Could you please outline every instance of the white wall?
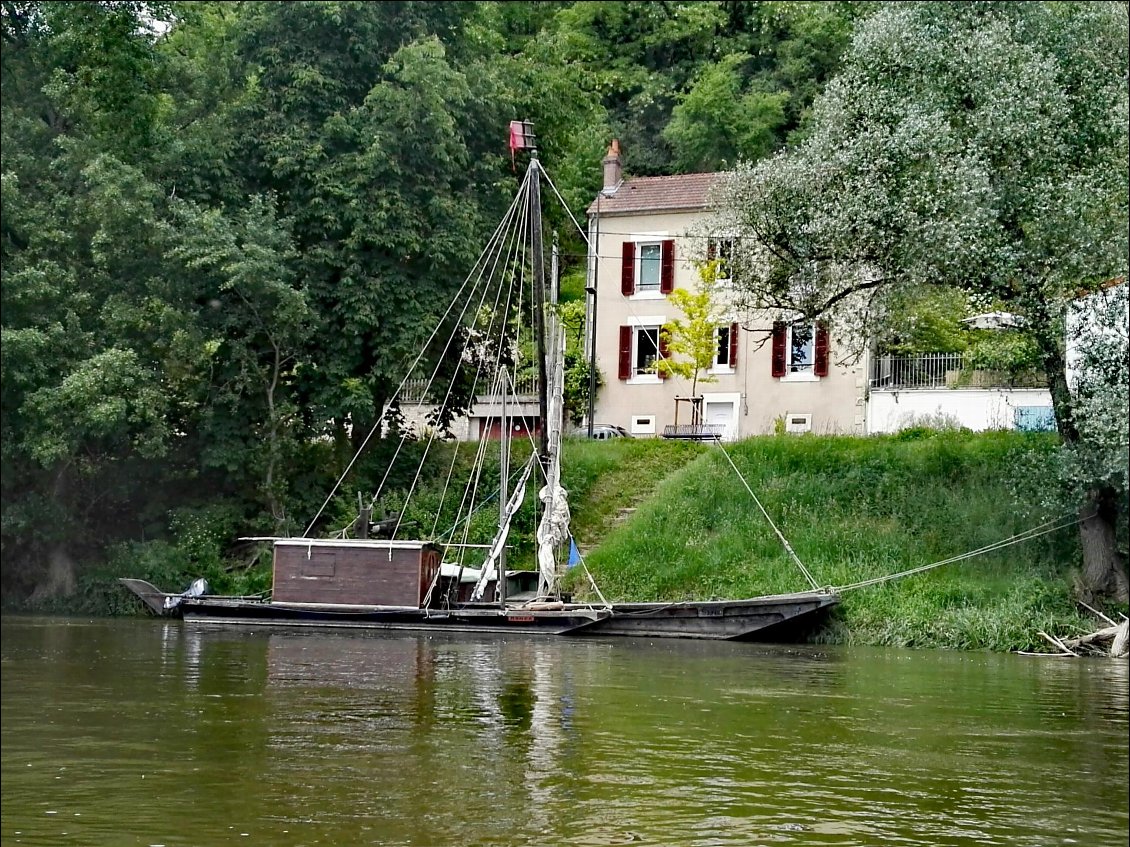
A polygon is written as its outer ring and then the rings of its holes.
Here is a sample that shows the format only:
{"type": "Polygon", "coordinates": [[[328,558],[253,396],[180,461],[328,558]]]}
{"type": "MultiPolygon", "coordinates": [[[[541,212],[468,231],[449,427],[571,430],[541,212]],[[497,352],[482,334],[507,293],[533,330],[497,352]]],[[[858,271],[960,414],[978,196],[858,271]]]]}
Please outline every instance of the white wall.
{"type": "Polygon", "coordinates": [[[920,389],[886,390],[872,388],[867,407],[867,433],[872,434],[896,432],[906,427],[925,423],[943,416],[953,424],[977,431],[992,429],[1014,429],[1014,407],[1052,407],[1050,393],[1045,389],[920,389]]]}
{"type": "MultiPolygon", "coordinates": [[[[691,383],[675,376],[661,381],[657,375],[618,380],[619,326],[660,324],[682,315],[666,296],[655,292],[624,297],[620,281],[623,242],[646,237],[650,240],[675,239],[675,287],[695,289],[699,279],[695,261],[705,246],[690,235],[703,228],[704,210],[603,215],[600,220],[599,261],[596,267],[597,310],[596,357],[604,382],[595,399],[595,423],[619,425],[640,437],[661,433],[666,425],[675,423],[676,397],[689,396],[691,383]],[[648,432],[633,423],[647,418],[648,432]]],[[[771,316],[752,316],[725,305],[726,288],[717,290],[724,324],[737,320],[750,329],[740,330],[736,369],[710,373],[717,381],[699,384],[697,393],[706,397],[720,415],[722,403],[731,403],[735,415],[726,423],[728,439],[775,432],[778,419],[791,415],[808,415],[812,433],[863,434],[865,424],[863,391],[866,384],[866,361],[841,366],[842,347],[833,327],[828,376],[803,381],[772,376],[772,346],[767,340],[773,324],[771,316]]],[[[690,407],[679,406],[679,423],[690,423],[690,407]]]]}

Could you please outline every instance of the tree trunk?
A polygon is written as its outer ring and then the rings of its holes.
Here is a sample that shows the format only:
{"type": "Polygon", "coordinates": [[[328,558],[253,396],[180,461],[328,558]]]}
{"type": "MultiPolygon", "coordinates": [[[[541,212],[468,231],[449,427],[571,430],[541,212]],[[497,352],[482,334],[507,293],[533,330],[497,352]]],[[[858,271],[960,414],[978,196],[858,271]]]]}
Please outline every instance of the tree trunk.
{"type": "MultiPolygon", "coordinates": [[[[38,582],[29,599],[33,605],[48,600],[73,595],[77,586],[75,562],[69,553],[65,539],[59,539],[52,543],[47,556],[47,569],[44,578],[38,582]]],[[[53,491],[53,498],[63,511],[68,509],[69,479],[69,462],[63,461],[58,464],[54,472],[53,491]]]]}
{"type": "Polygon", "coordinates": [[[1128,579],[1126,563],[1117,549],[1115,528],[1117,515],[1117,494],[1112,488],[1105,487],[1091,492],[1090,502],[1081,509],[1080,535],[1083,558],[1083,568],[1077,592],[1083,601],[1089,603],[1100,598],[1110,599],[1122,603],[1130,602],[1130,583],[1128,579]]]}
{"type": "MultiPolygon", "coordinates": [[[[1101,597],[1127,603],[1128,582],[1126,565],[1118,551],[1116,541],[1117,493],[1108,487],[1088,491],[1087,501],[1080,509],[1080,537],[1083,565],[1076,591],[1082,600],[1089,603],[1101,597]]],[[[1073,401],[1066,375],[1066,358],[1062,339],[1064,330],[1062,321],[1051,321],[1044,315],[1043,326],[1033,328],[1043,362],[1045,376],[1051,397],[1058,431],[1062,441],[1068,447],[1077,443],[1080,437],[1074,421],[1073,401]]]]}

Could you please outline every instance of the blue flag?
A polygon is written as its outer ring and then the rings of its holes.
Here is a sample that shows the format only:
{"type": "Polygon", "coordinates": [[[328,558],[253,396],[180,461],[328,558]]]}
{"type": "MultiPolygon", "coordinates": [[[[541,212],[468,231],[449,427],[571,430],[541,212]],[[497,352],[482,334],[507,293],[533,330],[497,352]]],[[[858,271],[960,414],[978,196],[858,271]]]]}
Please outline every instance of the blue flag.
{"type": "Polygon", "coordinates": [[[581,562],[581,556],[574,539],[570,535],[570,548],[569,557],[567,565],[568,569],[573,567],[581,562]]]}

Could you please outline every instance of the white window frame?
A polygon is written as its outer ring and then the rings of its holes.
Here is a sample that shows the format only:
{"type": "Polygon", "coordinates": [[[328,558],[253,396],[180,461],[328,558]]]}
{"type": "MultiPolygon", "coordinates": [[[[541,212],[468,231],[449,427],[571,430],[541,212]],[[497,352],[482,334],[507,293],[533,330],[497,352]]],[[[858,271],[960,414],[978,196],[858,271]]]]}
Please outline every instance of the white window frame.
{"type": "Polygon", "coordinates": [[[640,316],[629,318],[629,324],[632,329],[632,335],[631,356],[630,360],[631,372],[627,381],[628,385],[656,385],[661,383],[661,378],[658,372],[637,374],[636,369],[638,350],[639,335],[642,330],[656,330],[657,352],[658,348],[659,333],[666,320],[665,316],[640,316]]]}
{"type": "Polygon", "coordinates": [[[780,380],[786,382],[817,382],[822,378],[815,374],[816,358],[816,341],[818,329],[815,324],[803,324],[811,329],[811,352],[810,356],[811,362],[802,370],[794,370],[793,357],[793,339],[794,325],[790,324],[787,328],[785,343],[786,374],[780,380]]]}
{"type": "Polygon", "coordinates": [[[667,296],[662,290],[662,242],[669,239],[669,234],[664,233],[649,233],[636,236],[632,238],[634,244],[633,293],[628,300],[640,301],[653,300],[664,300],[667,296]],[[642,265],[642,248],[646,246],[657,246],[660,252],[659,261],[659,283],[653,288],[642,289],[641,285],[642,265]]]}
{"type": "Polygon", "coordinates": [[[727,340],[726,351],[728,360],[732,341],[729,337],[732,327],[733,322],[725,322],[715,327],[714,337],[715,339],[715,358],[708,372],[713,375],[719,375],[732,374],[736,371],[732,362],[720,363],[718,354],[721,349],[721,335],[724,330],[727,335],[727,340]]]}

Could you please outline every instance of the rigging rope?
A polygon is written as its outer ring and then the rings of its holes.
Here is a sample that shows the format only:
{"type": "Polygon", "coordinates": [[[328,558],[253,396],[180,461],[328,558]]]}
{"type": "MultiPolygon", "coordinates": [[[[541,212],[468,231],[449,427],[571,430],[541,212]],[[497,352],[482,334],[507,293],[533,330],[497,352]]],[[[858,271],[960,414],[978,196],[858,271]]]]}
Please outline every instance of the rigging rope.
{"type": "MultiPolygon", "coordinates": [[[[431,343],[435,338],[485,256],[489,254],[500,233],[504,232],[505,227],[520,199],[520,195],[515,197],[506,213],[477,259],[452,300],[413,362],[394,394],[393,399],[398,397],[416,367],[422,359],[431,343]]],[[[382,417],[378,416],[376,421],[336,482],[304,532],[302,537],[307,537],[353,467],[382,422],[382,417]]],[[[405,441],[403,437],[389,466],[390,470],[405,441]]],[[[479,277],[481,281],[482,273],[480,269],[479,277]]],[[[388,475],[386,471],[385,481],[388,475]]]]}
{"type": "Polygon", "coordinates": [[[583,230],[572,213],[567,204],[546,171],[538,164],[538,170],[545,180],[550,186],[561,205],[565,210],[577,231],[586,245],[589,245],[589,239],[585,230],[583,230]]]}
{"type": "MultiPolygon", "coordinates": [[[[416,472],[392,534],[394,538],[399,531],[405,512],[422,474],[427,457],[436,439],[438,429],[434,428],[430,432],[424,452],[417,466],[416,472]]],[[[422,408],[455,338],[459,334],[457,329],[450,337],[429,378],[420,400],[417,404],[417,410],[422,408]]],[[[494,326],[499,312],[498,307],[505,281],[505,273],[499,281],[486,334],[488,342],[493,336],[494,326]]],[[[443,399],[439,408],[444,409],[450,400],[460,371],[463,365],[463,351],[461,350],[443,399]]],[[[512,287],[507,289],[507,303],[499,335],[499,344],[495,365],[496,373],[501,359],[506,317],[510,304],[512,287]]],[[[481,312],[490,290],[489,283],[494,280],[494,272],[499,265],[496,260],[475,311],[472,316],[472,327],[476,316],[481,312]]],[[[479,358],[472,387],[472,397],[477,386],[483,363],[479,358]]],[[[473,291],[472,297],[468,299],[460,316],[460,325],[473,298],[473,291]]],[[[380,487],[371,502],[375,503],[381,492],[380,487]]]]}
{"type": "Polygon", "coordinates": [[[722,453],[770,525],[787,552],[804,575],[813,590],[819,590],[820,587],[808,569],[800,559],[752,489],[724,447],[719,439],[715,439],[715,443],[722,453]]]}

